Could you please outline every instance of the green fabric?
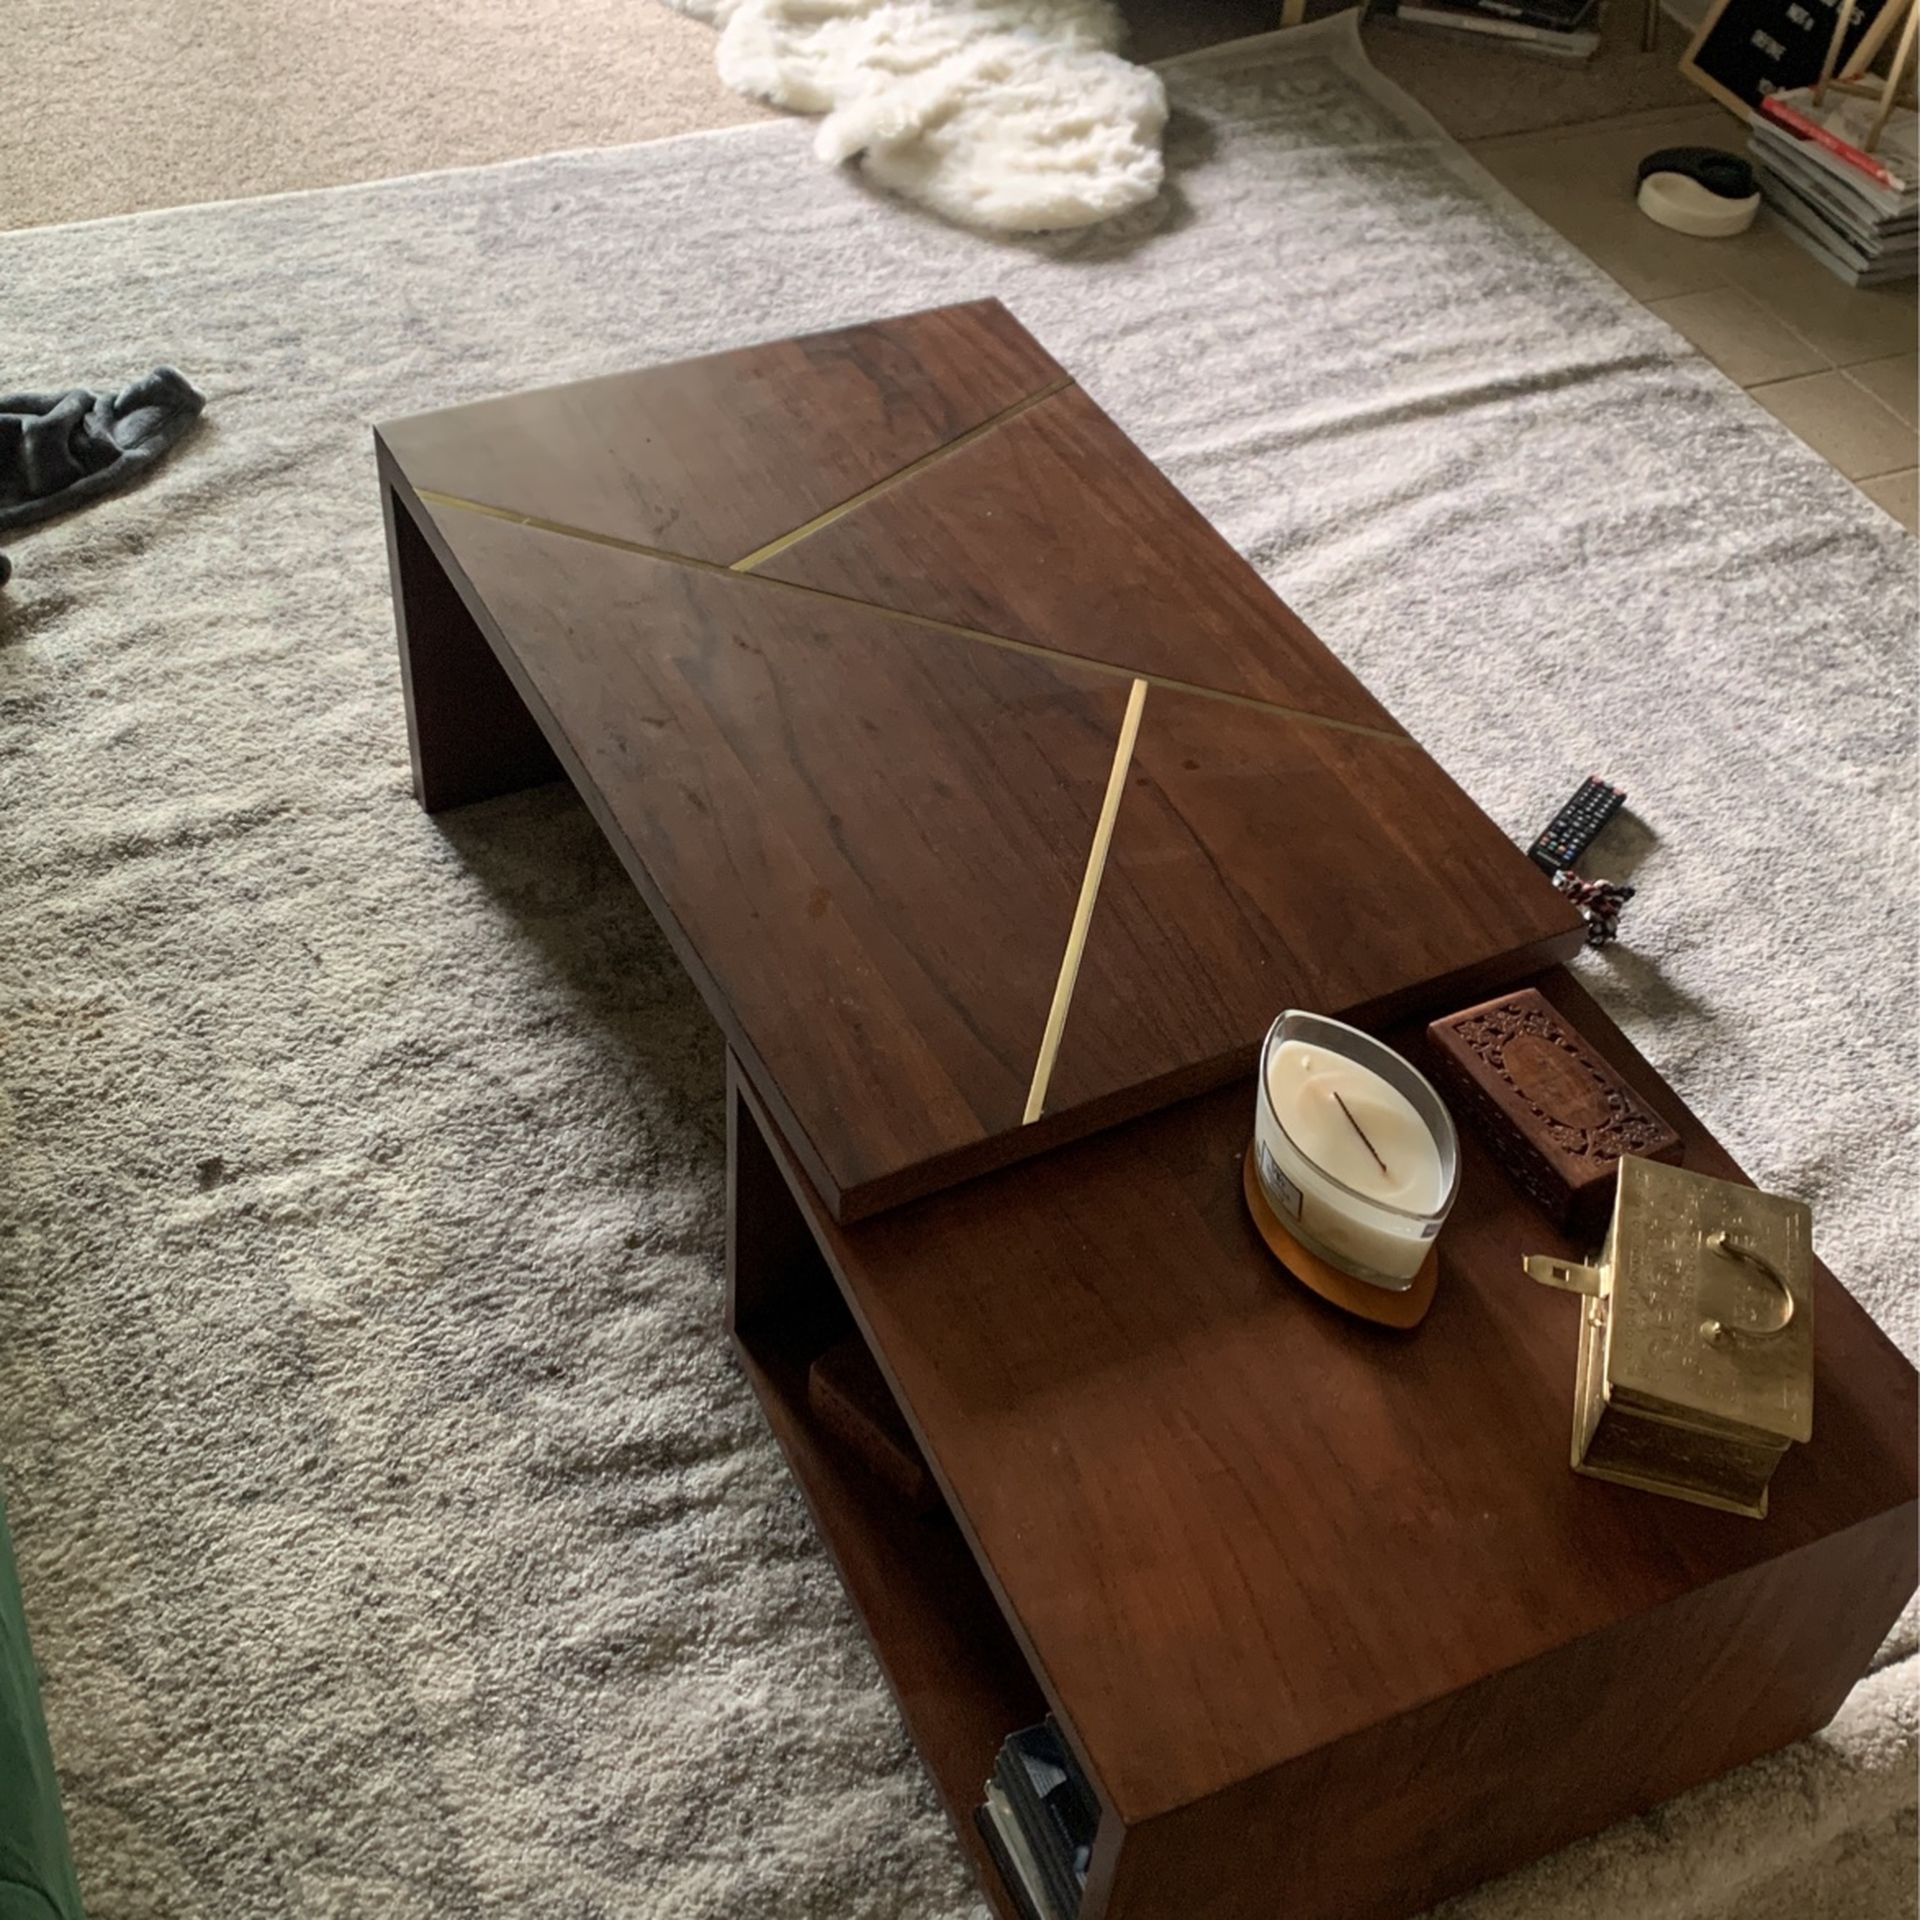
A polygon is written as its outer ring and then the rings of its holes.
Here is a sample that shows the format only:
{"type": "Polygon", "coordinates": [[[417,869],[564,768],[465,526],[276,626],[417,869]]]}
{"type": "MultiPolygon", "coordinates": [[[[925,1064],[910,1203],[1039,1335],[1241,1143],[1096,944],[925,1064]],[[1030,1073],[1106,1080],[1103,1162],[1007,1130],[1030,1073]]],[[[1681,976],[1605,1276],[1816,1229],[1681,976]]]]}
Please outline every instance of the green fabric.
{"type": "Polygon", "coordinates": [[[4,1510],[0,1504],[0,1920],[84,1920],[69,1849],[50,1746],[46,1732],[4,1510]]]}
{"type": "Polygon", "coordinates": [[[42,1894],[32,1889],[10,1884],[0,1884],[0,1920],[65,1920],[61,1911],[50,1904],[42,1894]]]}

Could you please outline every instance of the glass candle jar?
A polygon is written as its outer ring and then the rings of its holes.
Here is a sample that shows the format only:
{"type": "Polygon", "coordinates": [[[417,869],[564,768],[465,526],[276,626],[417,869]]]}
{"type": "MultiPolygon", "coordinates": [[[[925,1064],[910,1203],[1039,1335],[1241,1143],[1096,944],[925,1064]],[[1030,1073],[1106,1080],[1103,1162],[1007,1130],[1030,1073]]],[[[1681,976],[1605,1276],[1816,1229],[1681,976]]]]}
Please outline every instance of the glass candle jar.
{"type": "Polygon", "coordinates": [[[1402,1057],[1359,1029],[1317,1015],[1289,1009],[1273,1024],[1262,1051],[1256,1109],[1255,1158],[1260,1185],[1284,1226],[1307,1250],[1349,1275],[1398,1292],[1410,1287],[1452,1206],[1459,1180],[1458,1141],[1450,1114],[1428,1081],[1402,1057]]]}

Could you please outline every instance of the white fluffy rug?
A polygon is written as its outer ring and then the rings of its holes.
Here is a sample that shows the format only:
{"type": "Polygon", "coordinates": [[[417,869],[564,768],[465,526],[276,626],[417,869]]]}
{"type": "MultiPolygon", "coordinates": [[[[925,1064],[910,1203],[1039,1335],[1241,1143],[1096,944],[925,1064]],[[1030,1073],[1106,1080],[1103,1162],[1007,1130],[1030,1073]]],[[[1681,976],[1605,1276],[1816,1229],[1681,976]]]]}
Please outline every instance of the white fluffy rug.
{"type": "Polygon", "coordinates": [[[718,67],[734,90],[801,113],[824,115],[814,151],[828,165],[855,160],[871,180],[966,226],[1024,232],[1072,229],[1107,220],[1150,201],[1161,185],[1166,96],[1158,74],[1117,57],[1124,29],[1111,0],[667,0],[669,4],[719,26],[718,67]]]}
{"type": "MultiPolygon", "coordinates": [[[[93,1920],[978,1920],[978,1902],[720,1328],[721,1052],[686,984],[582,808],[556,788],[429,821],[412,803],[368,423],[383,416],[962,298],[998,293],[1510,831],[1525,835],[1590,766],[1623,781],[1642,820],[1626,946],[1582,960],[1584,979],[1760,1180],[1813,1199],[1821,1251],[1912,1353],[1919,1329],[1909,1230],[1915,870],[1894,822],[1913,819],[1913,546],[1891,520],[1440,140],[1339,41],[1312,29],[1167,68],[1178,191],[1091,233],[1011,243],[953,229],[810,165],[795,123],[345,190],[0,236],[0,362],[21,386],[110,385],[167,357],[209,392],[206,422],[146,486],[18,539],[0,639],[0,1462],[93,1920]]],[[[1461,1901],[1456,1920],[1886,1920],[1912,1910],[1914,1662],[1910,1621],[1825,1734],[1461,1901]]]]}

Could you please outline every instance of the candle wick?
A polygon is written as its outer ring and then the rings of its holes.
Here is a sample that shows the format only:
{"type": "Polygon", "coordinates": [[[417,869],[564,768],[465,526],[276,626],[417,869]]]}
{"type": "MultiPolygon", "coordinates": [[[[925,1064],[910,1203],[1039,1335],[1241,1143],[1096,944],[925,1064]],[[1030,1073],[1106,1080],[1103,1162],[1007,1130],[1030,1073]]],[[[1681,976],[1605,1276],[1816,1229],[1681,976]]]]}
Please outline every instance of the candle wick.
{"type": "Polygon", "coordinates": [[[1342,1111],[1380,1170],[1384,1177],[1391,1178],[1390,1170],[1336,1088],[1334,1096],[1342,1111]]]}

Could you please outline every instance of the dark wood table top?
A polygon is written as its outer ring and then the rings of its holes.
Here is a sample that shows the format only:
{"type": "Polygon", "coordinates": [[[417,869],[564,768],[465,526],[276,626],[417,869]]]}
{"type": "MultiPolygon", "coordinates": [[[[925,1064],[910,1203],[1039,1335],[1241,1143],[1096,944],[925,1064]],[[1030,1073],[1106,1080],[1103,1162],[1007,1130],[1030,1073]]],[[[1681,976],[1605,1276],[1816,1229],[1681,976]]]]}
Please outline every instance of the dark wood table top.
{"type": "MultiPolygon", "coordinates": [[[[1426,1324],[1408,1336],[1350,1320],[1284,1277],[1254,1234],[1241,1198],[1239,1167],[1252,1122],[1252,1080],[853,1227],[834,1227],[815,1200],[816,1232],[1041,1683],[1106,1803],[1132,1823],[1196,1802],[1576,1641],[1655,1610],[1915,1501],[1915,1371],[1824,1268],[1817,1273],[1815,1435],[1777,1467],[1763,1524],[1575,1475],[1568,1466],[1579,1304],[1523,1277],[1524,1254],[1587,1252],[1560,1238],[1463,1127],[1463,1191],[1440,1241],[1441,1287],[1426,1324]]],[[[1732,1613],[1675,1613],[1672,1632],[1700,1638],[1684,1684],[1619,1712],[1644,1752],[1684,1750],[1696,1687],[1716,1690],[1716,1728],[1730,1687],[1764,1711],[1771,1676],[1751,1664],[1767,1633],[1732,1613]]],[[[1567,973],[1555,969],[1534,983],[1683,1137],[1688,1167],[1737,1179],[1734,1163],[1567,973]]],[[[1387,1035],[1424,1064],[1425,1035],[1417,1022],[1387,1035]]]]}
{"type": "Polygon", "coordinates": [[[1296,1004],[1366,1023],[1459,1005],[1573,951],[1580,922],[1544,878],[1001,306],[984,302],[405,420],[380,429],[382,473],[604,826],[816,1184],[842,1219],[870,1213],[1242,1074],[1276,1012],[1296,1004]]]}

